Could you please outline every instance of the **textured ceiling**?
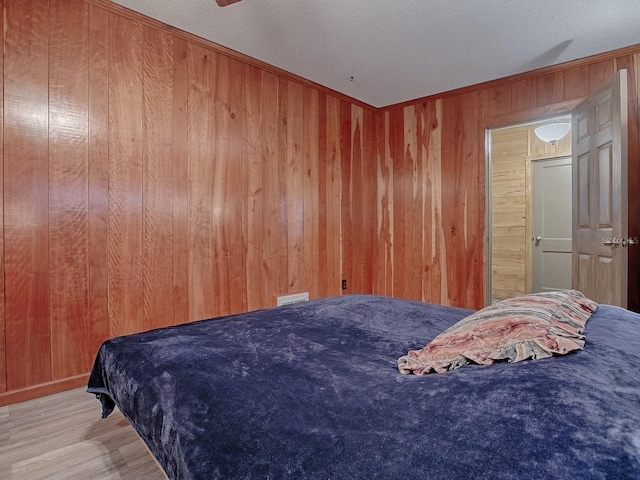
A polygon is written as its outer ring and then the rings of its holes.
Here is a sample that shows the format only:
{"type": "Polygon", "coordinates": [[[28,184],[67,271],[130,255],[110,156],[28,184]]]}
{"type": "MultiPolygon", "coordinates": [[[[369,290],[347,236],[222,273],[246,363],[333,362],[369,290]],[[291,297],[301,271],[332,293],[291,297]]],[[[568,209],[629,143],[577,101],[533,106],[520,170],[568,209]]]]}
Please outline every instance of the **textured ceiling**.
{"type": "Polygon", "coordinates": [[[386,106],[627,46],[640,43],[640,0],[269,0],[247,0],[222,8],[213,0],[116,0],[117,3],[168,24],[290,72],[376,107],[386,106]]]}

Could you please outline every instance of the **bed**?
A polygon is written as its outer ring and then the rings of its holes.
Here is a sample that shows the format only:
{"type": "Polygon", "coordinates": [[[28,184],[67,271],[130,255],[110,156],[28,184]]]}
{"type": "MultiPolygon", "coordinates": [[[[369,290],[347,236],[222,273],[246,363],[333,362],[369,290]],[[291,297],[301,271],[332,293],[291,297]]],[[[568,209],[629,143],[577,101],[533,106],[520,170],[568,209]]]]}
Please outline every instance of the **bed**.
{"type": "Polygon", "coordinates": [[[101,400],[103,417],[117,407],[126,417],[171,479],[438,479],[471,478],[477,479],[544,478],[619,479],[640,477],[640,315],[618,307],[600,304],[586,323],[584,348],[561,356],[515,363],[497,362],[491,365],[469,365],[443,373],[423,375],[401,375],[396,362],[411,349],[418,349],[473,311],[372,295],[346,295],[176,326],[110,339],[100,347],[87,389],[101,400]]]}

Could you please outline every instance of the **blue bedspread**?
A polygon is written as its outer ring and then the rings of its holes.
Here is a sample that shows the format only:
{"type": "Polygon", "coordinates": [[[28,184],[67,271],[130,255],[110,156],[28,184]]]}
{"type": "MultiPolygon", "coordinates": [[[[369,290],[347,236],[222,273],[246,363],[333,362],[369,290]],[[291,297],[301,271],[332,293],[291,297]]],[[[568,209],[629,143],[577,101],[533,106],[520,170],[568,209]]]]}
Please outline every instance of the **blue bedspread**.
{"type": "Polygon", "coordinates": [[[87,391],[100,395],[105,416],[117,405],[172,479],[543,479],[636,479],[640,478],[640,315],[602,304],[587,323],[585,349],[559,357],[513,364],[473,365],[449,372],[420,377],[400,375],[396,366],[397,358],[421,346],[471,311],[369,295],[348,295],[171,327],[108,340],[100,347],[87,391]]]}

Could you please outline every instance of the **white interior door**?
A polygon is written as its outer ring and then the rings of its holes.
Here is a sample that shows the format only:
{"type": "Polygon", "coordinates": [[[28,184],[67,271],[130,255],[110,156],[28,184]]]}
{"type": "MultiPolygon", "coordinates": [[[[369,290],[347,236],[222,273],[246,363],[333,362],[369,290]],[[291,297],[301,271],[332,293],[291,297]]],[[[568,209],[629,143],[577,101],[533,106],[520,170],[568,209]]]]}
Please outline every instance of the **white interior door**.
{"type": "Polygon", "coordinates": [[[532,215],[533,219],[532,238],[532,292],[539,292],[571,288],[572,262],[572,238],[571,157],[532,161],[532,215]]]}
{"type": "Polygon", "coordinates": [[[597,302],[627,307],[628,240],[627,181],[627,70],[620,70],[615,76],[574,109],[572,116],[573,210],[573,237],[572,286],[597,302]]]}

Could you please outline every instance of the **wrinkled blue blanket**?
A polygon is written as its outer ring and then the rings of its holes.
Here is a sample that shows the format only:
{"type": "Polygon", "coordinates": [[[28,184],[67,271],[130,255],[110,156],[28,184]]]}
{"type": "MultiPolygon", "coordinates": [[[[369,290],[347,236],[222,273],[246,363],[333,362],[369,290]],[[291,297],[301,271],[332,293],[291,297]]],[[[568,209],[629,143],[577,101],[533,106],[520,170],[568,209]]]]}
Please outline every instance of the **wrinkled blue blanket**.
{"type": "Polygon", "coordinates": [[[378,296],[350,295],[171,327],[108,340],[100,348],[87,390],[100,396],[105,416],[117,405],[172,479],[443,479],[640,478],[640,315],[602,304],[587,323],[585,349],[563,356],[515,364],[473,365],[454,371],[421,377],[400,375],[395,361],[409,349],[419,348],[470,311],[378,296]]]}

